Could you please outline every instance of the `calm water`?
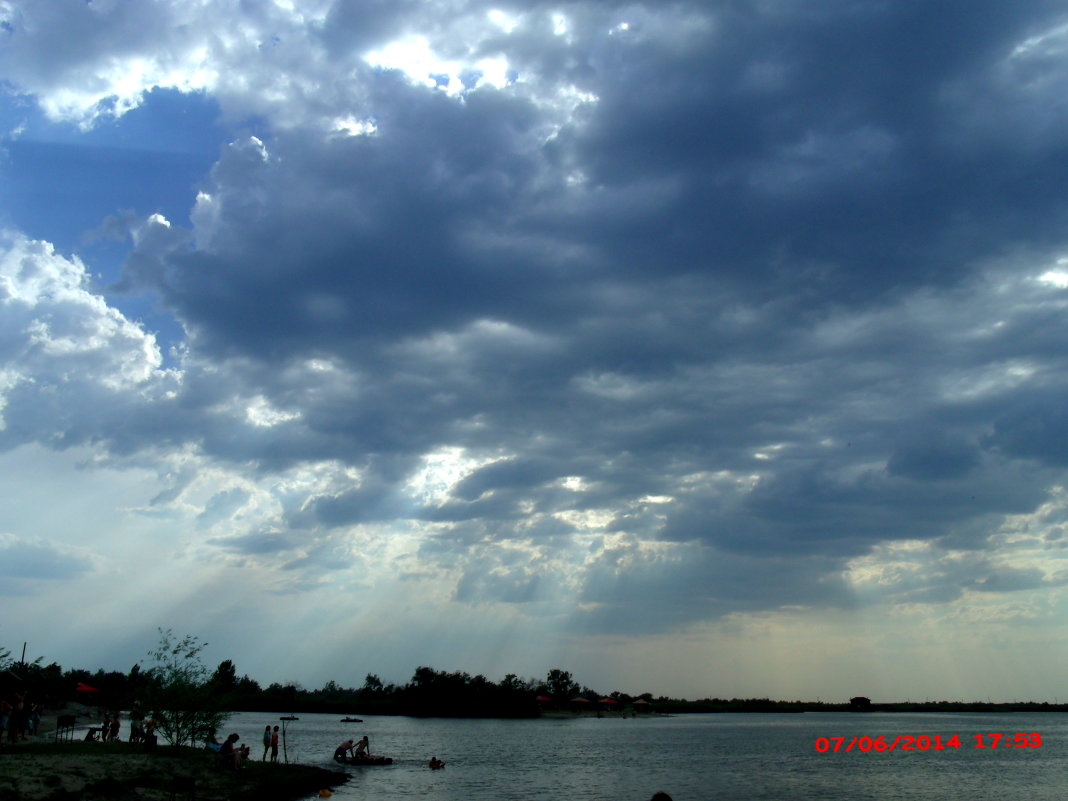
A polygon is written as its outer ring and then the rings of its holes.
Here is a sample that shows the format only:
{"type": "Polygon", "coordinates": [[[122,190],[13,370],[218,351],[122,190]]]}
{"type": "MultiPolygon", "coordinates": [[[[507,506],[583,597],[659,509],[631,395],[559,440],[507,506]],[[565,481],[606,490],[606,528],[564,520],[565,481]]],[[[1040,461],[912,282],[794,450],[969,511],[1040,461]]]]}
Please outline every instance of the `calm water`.
{"type": "MultiPolygon", "coordinates": [[[[332,751],[341,740],[369,735],[372,753],[394,757],[394,766],[351,768],[352,779],[336,791],[334,798],[428,797],[432,801],[499,801],[543,799],[565,801],[647,801],[656,790],[665,790],[677,801],[752,801],[797,799],[894,801],[898,799],[1061,801],[1068,789],[1068,714],[978,715],[806,713],[797,715],[692,715],[638,719],[600,718],[508,721],[365,717],[362,724],[340,724],[340,715],[302,715],[288,726],[289,761],[331,766],[332,751]],[[960,749],[918,751],[817,753],[814,747],[816,737],[865,735],[892,738],[902,734],[960,735],[960,749]],[[1043,745],[1038,748],[975,749],[974,733],[1041,732],[1043,745]],[[434,754],[448,763],[445,770],[430,772],[425,763],[434,754]]],[[[278,714],[242,713],[233,716],[222,732],[237,731],[258,760],[263,727],[278,723],[278,714]]]]}

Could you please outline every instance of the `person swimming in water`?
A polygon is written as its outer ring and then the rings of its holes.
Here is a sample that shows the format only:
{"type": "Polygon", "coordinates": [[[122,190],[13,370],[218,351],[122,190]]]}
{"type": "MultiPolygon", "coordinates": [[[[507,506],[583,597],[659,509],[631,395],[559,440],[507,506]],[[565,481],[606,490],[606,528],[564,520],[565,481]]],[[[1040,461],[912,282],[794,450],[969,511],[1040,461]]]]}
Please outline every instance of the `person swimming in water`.
{"type": "Polygon", "coordinates": [[[335,750],[333,757],[336,761],[345,761],[348,755],[353,751],[354,743],[352,739],[342,742],[335,750]]]}

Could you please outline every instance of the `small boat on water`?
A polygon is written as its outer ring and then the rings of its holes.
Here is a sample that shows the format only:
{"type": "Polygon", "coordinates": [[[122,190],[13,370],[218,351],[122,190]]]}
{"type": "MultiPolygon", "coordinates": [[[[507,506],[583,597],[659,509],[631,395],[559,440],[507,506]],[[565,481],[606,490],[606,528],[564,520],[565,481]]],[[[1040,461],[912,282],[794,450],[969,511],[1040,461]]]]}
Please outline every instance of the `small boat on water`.
{"type": "Polygon", "coordinates": [[[341,757],[334,757],[337,763],[357,766],[364,765],[389,765],[393,764],[393,759],[389,757],[372,755],[362,756],[355,756],[348,755],[341,757]]]}
{"type": "Polygon", "coordinates": [[[363,721],[362,719],[354,717],[343,717],[340,722],[351,723],[353,722],[358,723],[362,723],[363,721]]]}
{"type": "Polygon", "coordinates": [[[296,716],[283,716],[278,719],[284,721],[295,721],[300,719],[296,716]]]}

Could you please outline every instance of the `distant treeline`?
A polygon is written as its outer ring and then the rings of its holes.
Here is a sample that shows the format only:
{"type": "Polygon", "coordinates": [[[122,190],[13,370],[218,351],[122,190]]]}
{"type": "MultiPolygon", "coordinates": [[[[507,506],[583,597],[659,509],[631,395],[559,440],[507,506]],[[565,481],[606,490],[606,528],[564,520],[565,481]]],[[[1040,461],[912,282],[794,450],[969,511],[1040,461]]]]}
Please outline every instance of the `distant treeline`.
{"type": "Polygon", "coordinates": [[[705,699],[693,701],[658,698],[654,707],[657,712],[673,714],[680,713],[727,713],[738,712],[799,713],[808,711],[889,712],[941,712],[946,713],[969,712],[1040,712],[1045,711],[1068,712],[1068,704],[1030,701],[1021,702],[937,701],[882,703],[859,707],[850,703],[836,703],[817,701],[785,701],[766,699],[705,699]]]}
{"type": "MultiPolygon", "coordinates": [[[[253,711],[460,717],[536,717],[544,713],[573,714],[596,711],[603,714],[780,713],[813,711],[900,712],[965,712],[1068,711],[1068,704],[1041,702],[1002,703],[950,701],[873,704],[865,698],[854,698],[840,703],[771,700],[767,698],[686,700],[648,694],[633,695],[616,691],[603,694],[577,683],[569,671],[552,668],[543,680],[523,679],[511,673],[498,682],[464,672],[446,672],[423,666],[416,668],[410,681],[403,685],[385,684],[375,674],[367,674],[360,687],[346,687],[332,680],[312,691],[293,683],[272,683],[264,687],[246,675],[239,675],[231,659],[221,662],[203,687],[225,708],[235,711],[253,711]]],[[[63,668],[56,663],[42,665],[40,660],[24,665],[7,660],[7,671],[0,671],[0,694],[22,692],[52,708],[73,700],[108,709],[129,709],[142,697],[149,679],[139,664],[128,672],[63,668]],[[79,683],[91,686],[95,691],[76,691],[79,683]]]]}
{"type": "MultiPolygon", "coordinates": [[[[423,666],[416,668],[410,681],[403,685],[385,684],[375,674],[367,674],[361,687],[346,687],[333,680],[312,691],[293,683],[272,683],[264,687],[247,675],[238,675],[232,660],[223,660],[202,687],[216,702],[233,711],[266,711],[461,717],[538,717],[543,710],[596,709],[630,709],[633,701],[653,702],[652,695],[634,696],[617,692],[604,696],[576,682],[569,671],[552,669],[544,680],[524,679],[510,673],[498,682],[464,672],[446,672],[423,666]],[[611,698],[616,704],[601,704],[602,698],[611,698]]],[[[0,673],[0,695],[13,691],[23,692],[53,708],[71,700],[108,709],[129,709],[144,696],[151,679],[137,664],[129,672],[75,669],[64,669],[57,663],[42,665],[39,660],[28,664],[9,664],[7,673],[0,673]],[[92,690],[75,690],[80,685],[88,685],[92,690]]]]}

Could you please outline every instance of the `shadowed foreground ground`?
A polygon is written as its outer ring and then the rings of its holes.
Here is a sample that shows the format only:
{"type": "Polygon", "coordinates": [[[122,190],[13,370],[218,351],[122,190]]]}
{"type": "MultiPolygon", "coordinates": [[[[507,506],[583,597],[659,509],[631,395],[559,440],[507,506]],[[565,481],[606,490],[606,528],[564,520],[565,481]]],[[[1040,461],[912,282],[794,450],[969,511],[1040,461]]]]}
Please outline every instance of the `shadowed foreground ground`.
{"type": "MultiPolygon", "coordinates": [[[[0,752],[0,801],[153,801],[171,798],[174,779],[196,779],[196,799],[227,801],[288,801],[313,797],[321,790],[337,786],[347,780],[347,774],[312,766],[250,762],[240,771],[222,770],[214,754],[202,750],[184,749],[177,753],[164,746],[150,754],[126,743],[37,743],[5,744],[0,752]]],[[[178,786],[177,799],[186,799],[186,790],[178,786]]]]}

